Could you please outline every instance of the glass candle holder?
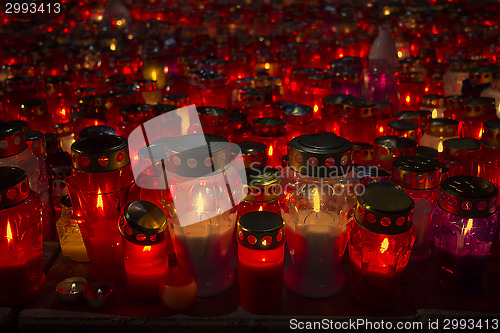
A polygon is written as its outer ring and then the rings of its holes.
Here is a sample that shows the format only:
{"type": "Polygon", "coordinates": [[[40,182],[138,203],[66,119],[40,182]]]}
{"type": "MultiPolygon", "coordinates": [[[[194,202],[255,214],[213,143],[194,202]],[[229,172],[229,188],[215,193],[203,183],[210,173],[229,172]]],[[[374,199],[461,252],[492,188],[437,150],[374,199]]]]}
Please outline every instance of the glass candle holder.
{"type": "Polygon", "coordinates": [[[344,94],[359,98],[361,97],[361,94],[363,81],[360,74],[358,70],[352,69],[343,69],[339,70],[332,71],[332,80],[331,87],[332,85],[331,93],[336,94],[344,94]]]}
{"type": "Polygon", "coordinates": [[[429,110],[421,110],[419,111],[400,111],[398,112],[394,115],[397,119],[402,120],[407,120],[415,123],[418,127],[418,133],[417,137],[420,137],[422,132],[423,132],[431,115],[431,111],[429,110]]]}
{"type": "Polygon", "coordinates": [[[98,106],[81,104],[71,106],[69,115],[70,123],[73,127],[73,131],[74,135],[78,136],[81,130],[89,126],[106,125],[106,115],[105,117],[106,108],[102,106],[98,106]]]}
{"type": "Polygon", "coordinates": [[[468,79],[465,79],[462,83],[462,87],[461,94],[466,97],[479,98],[484,90],[486,90],[490,85],[492,81],[493,75],[497,70],[495,66],[491,66],[481,66],[475,67],[470,70],[470,74],[468,79]]]}
{"type": "Polygon", "coordinates": [[[443,114],[443,118],[445,118],[457,120],[461,120],[463,112],[462,104],[464,99],[464,97],[460,95],[451,95],[445,97],[445,107],[446,109],[443,114]]]}
{"type": "Polygon", "coordinates": [[[249,122],[248,123],[248,118],[246,114],[242,112],[231,112],[229,115],[229,123],[230,133],[228,138],[230,142],[235,143],[240,143],[248,140],[250,136],[251,132],[251,126],[249,122]]]}
{"type": "Polygon", "coordinates": [[[45,140],[43,133],[31,130],[25,130],[24,132],[26,141],[28,148],[37,158],[39,162],[39,178],[37,182],[37,193],[42,201],[43,205],[42,210],[42,220],[44,235],[44,239],[49,240],[55,238],[52,209],[49,196],[49,190],[48,175],[46,163],[47,158],[45,140]]]}
{"type": "Polygon", "coordinates": [[[71,153],[71,146],[72,144],[75,140],[75,136],[73,124],[69,122],[60,124],[53,126],[56,134],[59,135],[61,145],[61,149],[69,154],[71,153]]]}
{"type": "Polygon", "coordinates": [[[495,102],[494,98],[488,97],[481,97],[479,98],[473,98],[464,100],[462,104],[463,110],[463,115],[461,119],[461,130],[462,132],[460,136],[466,138],[481,139],[483,123],[488,120],[497,118],[495,110],[495,102]]]}
{"type": "Polygon", "coordinates": [[[80,228],[91,263],[91,275],[97,280],[105,280],[115,282],[124,281],[123,257],[121,236],[116,226],[122,213],[122,208],[138,195],[135,190],[133,174],[130,165],[127,141],[121,137],[109,135],[100,135],[77,140],[72,146],[72,173],[66,180],[67,189],[71,199],[75,213],[82,217],[84,221],[80,226],[80,228]]]}
{"type": "Polygon", "coordinates": [[[282,217],[285,221],[286,235],[291,264],[285,272],[285,284],[292,291],[302,296],[316,298],[329,297],[338,293],[344,285],[344,276],[339,266],[347,243],[346,225],[355,201],[354,189],[358,184],[355,173],[346,171],[350,165],[352,144],[346,139],[339,137],[332,133],[323,133],[299,136],[290,142],[289,168],[283,182],[284,191],[281,196],[282,217]]]}
{"type": "Polygon", "coordinates": [[[48,111],[46,99],[28,99],[30,100],[25,100],[20,103],[20,120],[27,121],[29,124],[29,128],[33,130],[37,130],[46,133],[52,132],[52,117],[48,111]]]}
{"type": "Polygon", "coordinates": [[[460,95],[462,92],[462,82],[469,77],[469,70],[474,66],[475,60],[463,60],[452,60],[448,69],[443,78],[445,95],[460,95]]]}
{"type": "Polygon", "coordinates": [[[275,213],[264,211],[255,211],[244,214],[239,218],[237,227],[240,304],[244,309],[252,313],[261,314],[273,313],[281,308],[283,300],[283,279],[284,257],[284,223],[282,218],[275,213]]]}
{"type": "Polygon", "coordinates": [[[393,119],[393,115],[394,111],[393,104],[389,102],[376,102],[375,105],[375,114],[377,119],[376,126],[376,136],[383,136],[387,135],[388,129],[388,123],[393,119]]]}
{"type": "Polygon", "coordinates": [[[312,134],[316,133],[321,132],[318,126],[314,121],[314,115],[313,108],[303,104],[299,104],[291,103],[284,106],[282,110],[283,116],[287,123],[287,130],[286,141],[289,142],[294,138],[300,135],[307,134],[312,134]]]}
{"type": "Polygon", "coordinates": [[[409,260],[416,233],[412,227],[411,215],[414,207],[413,199],[403,192],[392,187],[386,186],[374,186],[366,189],[364,194],[358,196],[354,217],[348,226],[349,230],[349,253],[353,294],[356,300],[366,307],[378,309],[386,309],[391,307],[397,299],[401,278],[409,260]]]}
{"type": "Polygon", "coordinates": [[[418,142],[420,138],[420,133],[419,126],[415,123],[411,121],[403,119],[396,119],[398,120],[393,120],[388,123],[388,134],[394,136],[400,136],[405,138],[409,138],[418,142]]]}
{"type": "Polygon", "coordinates": [[[60,200],[61,210],[61,215],[56,223],[56,227],[59,241],[63,255],[75,261],[82,262],[90,261],[89,259],[79,226],[84,222],[81,217],[77,216],[73,210],[72,204],[68,194],[60,200]]]}
{"type": "Polygon", "coordinates": [[[153,109],[151,105],[147,104],[134,104],[120,108],[120,113],[121,119],[117,126],[117,135],[127,138],[134,129],[153,117],[153,109]]]}
{"type": "Polygon", "coordinates": [[[332,76],[324,73],[322,74],[313,73],[306,76],[304,83],[303,99],[300,103],[311,106],[313,108],[314,116],[317,120],[321,116],[320,109],[322,105],[322,101],[326,96],[331,95],[332,91],[332,76]]]}
{"type": "Polygon", "coordinates": [[[281,179],[281,172],[271,167],[259,166],[261,167],[253,166],[245,169],[245,173],[247,178],[247,182],[246,195],[242,202],[238,205],[238,217],[240,217],[247,213],[257,211],[268,211],[279,215],[281,212],[279,202],[280,191],[279,186],[281,179]]]}
{"type": "Polygon", "coordinates": [[[375,144],[373,152],[374,159],[373,160],[373,164],[390,172],[392,169],[392,164],[394,160],[401,156],[411,156],[416,155],[417,151],[417,142],[412,139],[396,136],[383,136],[375,139],[375,144]]]}
{"type": "Polygon", "coordinates": [[[431,243],[433,239],[434,231],[434,227],[430,222],[430,220],[433,208],[437,201],[439,194],[439,186],[441,179],[441,163],[435,159],[417,156],[402,156],[393,161],[392,181],[395,185],[399,185],[414,201],[415,206],[415,210],[412,216],[412,223],[417,232],[410,260],[418,263],[428,260],[431,254],[431,243]]]}
{"type": "Polygon", "coordinates": [[[228,190],[228,185],[240,184],[239,170],[234,169],[230,161],[229,142],[221,136],[195,134],[171,139],[167,148],[168,153],[165,170],[168,174],[169,186],[175,204],[166,206],[171,219],[169,223],[170,233],[179,265],[191,273],[194,277],[198,286],[198,296],[203,297],[217,295],[228,289],[233,284],[234,273],[229,263],[236,219],[236,210],[231,202],[239,202],[238,194],[228,190]],[[198,140],[204,138],[207,146],[199,148],[198,140]]]}
{"type": "Polygon", "coordinates": [[[366,166],[373,165],[374,161],[373,160],[374,145],[370,144],[363,143],[353,142],[353,147],[351,157],[352,162],[353,166],[366,166]]]}
{"type": "Polygon", "coordinates": [[[423,76],[421,72],[405,72],[400,74],[398,85],[399,91],[399,110],[419,110],[422,105],[426,85],[423,80],[423,76]]]}
{"type": "Polygon", "coordinates": [[[168,261],[166,239],[166,233],[167,223],[165,215],[161,209],[153,203],[146,201],[134,201],[125,207],[122,217],[120,218],[118,227],[122,236],[123,244],[125,273],[128,293],[135,298],[144,299],[158,299],[160,284],[167,276],[168,268],[168,261]]]}
{"type": "Polygon", "coordinates": [[[448,176],[465,175],[474,175],[476,174],[478,162],[474,159],[481,147],[481,143],[478,139],[464,138],[456,138],[443,141],[443,150],[439,155],[440,162],[441,161],[449,166],[448,176]]]}
{"type": "Polygon", "coordinates": [[[201,98],[200,105],[207,106],[215,106],[227,109],[229,108],[229,91],[227,85],[227,78],[225,75],[217,74],[210,72],[204,72],[199,78],[198,84],[200,88],[201,98]]]}
{"type": "Polygon", "coordinates": [[[428,110],[432,112],[431,114],[431,118],[444,118],[444,113],[446,109],[445,106],[446,100],[444,96],[430,94],[432,95],[424,95],[421,109],[424,110],[428,110]]]}
{"type": "Polygon", "coordinates": [[[0,194],[2,199],[0,203],[0,252],[2,259],[0,263],[0,305],[5,306],[11,306],[25,303],[32,299],[40,293],[45,281],[45,276],[43,272],[43,254],[41,218],[40,211],[42,204],[37,194],[31,190],[28,184],[28,177],[26,172],[16,167],[2,167],[0,169],[0,194]]]}
{"type": "Polygon", "coordinates": [[[243,101],[243,108],[244,112],[247,116],[248,121],[252,121],[257,118],[274,117],[279,117],[280,115],[275,109],[271,107],[273,100],[272,91],[268,89],[261,89],[245,88],[241,93],[241,98],[243,101]]]}
{"type": "Polygon", "coordinates": [[[226,138],[230,136],[231,132],[231,128],[229,125],[229,110],[220,107],[208,106],[202,106],[196,108],[204,133],[209,134],[213,134],[220,135],[226,138]]]}
{"type": "Polygon", "coordinates": [[[372,143],[376,136],[376,128],[375,103],[365,99],[357,98],[350,98],[343,102],[343,107],[340,113],[340,135],[345,138],[351,141],[367,143],[372,143]]]}
{"type": "Polygon", "coordinates": [[[268,158],[267,163],[269,166],[277,168],[277,167],[281,166],[281,157],[287,154],[287,144],[288,142],[286,138],[287,130],[287,125],[285,119],[273,118],[258,118],[253,121],[252,134],[250,137],[250,141],[262,143],[266,145],[267,149],[266,153],[268,158]]]}
{"type": "Polygon", "coordinates": [[[154,105],[160,102],[161,98],[161,91],[157,87],[156,80],[146,79],[137,80],[132,83],[138,96],[139,97],[137,101],[139,103],[143,103],[147,104],[154,105]]]}
{"type": "Polygon", "coordinates": [[[340,135],[340,125],[339,120],[343,105],[344,100],[352,97],[352,96],[341,94],[337,94],[335,95],[331,95],[323,98],[323,105],[321,117],[324,127],[325,131],[333,133],[340,135]]]}
{"type": "Polygon", "coordinates": [[[459,133],[459,122],[455,120],[443,118],[436,118],[428,120],[428,125],[425,131],[420,140],[420,145],[430,147],[435,149],[439,152],[443,152],[443,141],[447,139],[453,138],[457,138],[459,133]]]}
{"type": "Polygon", "coordinates": [[[498,222],[497,203],[498,189],[488,180],[472,176],[454,176],[444,180],[441,185],[441,192],[438,203],[435,207],[432,216],[432,222],[435,226],[435,245],[437,261],[436,267],[438,279],[442,286],[457,294],[468,295],[476,294],[480,291],[482,276],[495,234],[498,222]]]}
{"type": "Polygon", "coordinates": [[[483,125],[483,134],[481,139],[482,147],[475,157],[474,157],[478,164],[477,171],[477,176],[490,180],[493,183],[498,187],[500,187],[500,142],[499,138],[500,130],[500,120],[498,119],[487,120],[483,125]]]}

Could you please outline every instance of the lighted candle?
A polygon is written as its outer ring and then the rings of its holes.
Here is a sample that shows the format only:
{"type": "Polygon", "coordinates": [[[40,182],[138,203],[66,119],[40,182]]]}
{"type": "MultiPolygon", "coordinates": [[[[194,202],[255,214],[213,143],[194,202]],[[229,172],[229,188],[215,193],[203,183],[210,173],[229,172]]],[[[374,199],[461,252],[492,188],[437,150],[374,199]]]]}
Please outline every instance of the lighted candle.
{"type": "Polygon", "coordinates": [[[87,304],[88,305],[93,308],[102,308],[110,304],[114,291],[113,284],[106,282],[95,282],[86,286],[83,292],[84,297],[87,304]]]}
{"type": "Polygon", "coordinates": [[[56,287],[56,291],[58,296],[58,299],[67,304],[74,304],[80,302],[83,298],[83,291],[87,285],[87,280],[83,278],[79,277],[73,277],[64,280],[59,283],[56,287]]]}

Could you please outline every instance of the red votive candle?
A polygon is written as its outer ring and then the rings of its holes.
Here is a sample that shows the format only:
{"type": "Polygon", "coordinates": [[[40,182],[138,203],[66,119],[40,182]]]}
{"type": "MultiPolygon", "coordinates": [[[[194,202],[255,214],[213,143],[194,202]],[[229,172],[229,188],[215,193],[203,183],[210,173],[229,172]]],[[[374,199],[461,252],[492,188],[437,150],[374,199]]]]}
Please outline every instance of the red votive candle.
{"type": "Polygon", "coordinates": [[[119,229],[123,238],[124,260],[127,288],[130,295],[136,298],[147,299],[159,298],[159,287],[161,282],[167,277],[168,263],[166,236],[166,230],[167,226],[166,217],[162,210],[153,203],[146,201],[135,201],[126,206],[122,216],[119,221],[119,229]]]}
{"type": "Polygon", "coordinates": [[[392,162],[397,158],[401,156],[416,155],[417,153],[417,142],[412,139],[396,136],[383,136],[375,139],[375,144],[373,152],[374,157],[373,164],[389,171],[393,170],[392,169],[392,162]]]}
{"type": "Polygon", "coordinates": [[[356,142],[371,143],[373,142],[376,136],[376,124],[377,120],[375,116],[375,103],[366,99],[358,98],[349,98],[343,103],[343,107],[340,116],[340,135],[348,140],[356,142]]]}
{"type": "Polygon", "coordinates": [[[403,192],[394,188],[386,186],[373,186],[366,189],[363,195],[358,196],[354,217],[348,225],[349,233],[349,252],[351,271],[352,289],[355,299],[368,308],[383,309],[391,307],[396,301],[401,278],[409,259],[415,237],[415,233],[412,227],[411,216],[414,207],[414,203],[411,197],[403,192]]]}
{"type": "Polygon", "coordinates": [[[12,167],[0,167],[0,194],[2,199],[0,203],[0,255],[2,259],[0,263],[0,304],[4,306],[10,306],[24,303],[32,299],[40,292],[45,280],[43,269],[43,253],[41,217],[40,212],[42,204],[37,194],[30,189],[26,172],[18,168],[12,167]]]}
{"type": "Polygon", "coordinates": [[[282,162],[281,160],[284,155],[287,154],[287,143],[286,139],[287,129],[285,120],[277,118],[258,118],[253,121],[252,134],[249,141],[264,143],[267,147],[268,165],[272,167],[280,167],[282,162]]]}
{"type": "Polygon", "coordinates": [[[284,233],[284,223],[282,218],[275,213],[262,211],[248,213],[240,217],[237,227],[238,239],[238,261],[239,273],[240,305],[249,312],[260,314],[272,313],[280,309],[283,301],[284,233]]]}
{"type": "Polygon", "coordinates": [[[483,133],[482,127],[484,122],[488,120],[497,118],[495,110],[495,99],[490,97],[482,97],[478,98],[473,98],[465,100],[462,104],[463,110],[463,116],[461,119],[461,137],[469,138],[480,139],[483,133]]]}
{"type": "Polygon", "coordinates": [[[279,200],[280,190],[279,185],[281,176],[281,172],[271,167],[259,166],[253,166],[245,169],[247,180],[246,196],[242,202],[238,206],[238,217],[242,216],[247,213],[255,211],[269,211],[280,215],[280,210],[279,200]]]}
{"type": "Polygon", "coordinates": [[[153,109],[151,105],[147,104],[134,104],[120,108],[121,121],[117,124],[117,135],[127,138],[134,129],[139,126],[146,121],[152,118],[153,114],[153,109]]]}
{"type": "Polygon", "coordinates": [[[342,111],[343,103],[347,98],[352,98],[352,96],[341,94],[337,94],[335,95],[331,95],[323,98],[323,107],[321,117],[324,125],[325,131],[334,133],[340,136],[340,126],[339,122],[340,112],[342,111]]]}
{"type": "Polygon", "coordinates": [[[443,141],[443,151],[439,155],[439,160],[449,166],[448,176],[465,175],[475,175],[478,162],[474,159],[481,147],[481,143],[478,139],[464,138],[454,138],[443,141]]]}

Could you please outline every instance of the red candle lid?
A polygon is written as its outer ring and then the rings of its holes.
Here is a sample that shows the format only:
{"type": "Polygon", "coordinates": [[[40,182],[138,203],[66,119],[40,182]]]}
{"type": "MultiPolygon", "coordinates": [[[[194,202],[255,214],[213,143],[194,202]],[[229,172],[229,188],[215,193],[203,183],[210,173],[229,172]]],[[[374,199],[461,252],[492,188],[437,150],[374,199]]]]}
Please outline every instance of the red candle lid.
{"type": "Polygon", "coordinates": [[[97,173],[107,172],[121,169],[129,164],[128,144],[126,139],[118,136],[110,135],[101,135],[97,136],[92,136],[78,140],[72,144],[71,149],[72,164],[74,169],[86,172],[97,173]]]}
{"type": "Polygon", "coordinates": [[[481,147],[481,143],[479,140],[470,138],[451,138],[453,139],[448,139],[443,142],[443,151],[440,156],[443,160],[447,162],[465,164],[469,164],[473,162],[473,158],[472,153],[478,151],[481,147]]]}
{"type": "Polygon", "coordinates": [[[472,98],[462,101],[462,108],[464,113],[464,117],[479,117],[483,116],[488,115],[495,117],[495,99],[490,97],[481,97],[477,98],[472,98]]]}
{"type": "Polygon", "coordinates": [[[340,111],[342,116],[346,117],[367,118],[375,116],[375,103],[369,100],[362,98],[350,98],[344,101],[342,110],[340,111]]]}
{"type": "Polygon", "coordinates": [[[257,136],[268,137],[275,137],[282,136],[286,135],[286,121],[283,119],[268,117],[264,118],[253,119],[252,133],[257,136]]]}
{"type": "Polygon", "coordinates": [[[39,131],[32,130],[26,129],[24,135],[25,133],[25,139],[27,143],[29,150],[37,156],[44,154],[46,151],[46,147],[44,135],[43,133],[39,131]]]}
{"type": "Polygon", "coordinates": [[[441,183],[441,192],[438,203],[441,208],[448,212],[461,217],[472,218],[478,218],[490,216],[497,210],[497,204],[498,190],[493,183],[483,178],[473,176],[462,175],[458,176],[453,176],[446,179],[441,183]]]}
{"type": "Polygon", "coordinates": [[[412,228],[412,214],[414,207],[414,201],[409,195],[402,191],[390,186],[375,186],[366,188],[364,194],[357,196],[357,205],[355,211],[355,219],[358,224],[368,230],[375,233],[389,235],[401,234],[412,228]]]}
{"type": "Polygon", "coordinates": [[[285,119],[289,124],[298,125],[305,125],[310,124],[313,120],[313,109],[309,106],[301,104],[291,103],[283,107],[283,114],[285,119]]]}
{"type": "Polygon", "coordinates": [[[392,180],[395,185],[399,185],[404,188],[413,189],[430,189],[439,186],[441,179],[441,163],[435,159],[431,159],[419,156],[401,156],[392,163],[393,167],[392,172],[392,180]]]}
{"type": "Polygon", "coordinates": [[[29,197],[31,193],[27,178],[27,174],[24,170],[14,167],[0,167],[0,210],[3,210],[15,206],[23,201],[29,197]]]}
{"type": "Polygon", "coordinates": [[[270,212],[264,211],[248,212],[240,217],[237,224],[238,243],[243,246],[252,249],[261,250],[276,249],[285,243],[284,231],[284,222],[280,215],[270,212]]]}
{"type": "Polygon", "coordinates": [[[119,220],[119,225],[118,225],[120,232],[125,239],[137,245],[154,245],[165,239],[166,234],[167,222],[165,214],[159,207],[152,203],[147,201],[138,200],[131,203],[126,206],[123,214],[119,220]]]}
{"type": "Polygon", "coordinates": [[[313,177],[337,177],[341,176],[345,173],[345,169],[351,164],[351,158],[352,143],[348,140],[331,133],[326,132],[318,134],[309,134],[298,136],[290,141],[290,147],[289,164],[292,169],[297,172],[303,174],[313,177]]]}
{"type": "Polygon", "coordinates": [[[197,112],[202,126],[223,126],[228,124],[229,120],[229,111],[224,108],[212,106],[202,106],[197,108],[197,112]]]}
{"type": "Polygon", "coordinates": [[[13,121],[13,122],[0,123],[0,158],[2,158],[18,154],[27,148],[24,133],[24,127],[21,123],[13,121]]]}
{"type": "Polygon", "coordinates": [[[493,148],[500,149],[500,118],[495,118],[497,119],[492,119],[488,120],[483,123],[483,132],[481,142],[486,145],[493,148]]]}
{"type": "Polygon", "coordinates": [[[376,138],[375,140],[374,155],[381,160],[392,161],[400,156],[412,155],[416,155],[418,143],[413,139],[396,136],[389,135],[376,138]]]}

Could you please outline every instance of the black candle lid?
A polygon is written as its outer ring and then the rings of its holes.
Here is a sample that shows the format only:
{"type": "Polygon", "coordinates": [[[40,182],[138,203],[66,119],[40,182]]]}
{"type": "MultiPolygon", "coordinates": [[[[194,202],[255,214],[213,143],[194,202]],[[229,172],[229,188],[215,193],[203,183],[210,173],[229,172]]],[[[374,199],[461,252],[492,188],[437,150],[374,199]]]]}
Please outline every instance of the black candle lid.
{"type": "Polygon", "coordinates": [[[112,171],[120,169],[128,165],[129,163],[128,145],[126,139],[115,135],[100,135],[98,136],[90,136],[76,141],[72,144],[71,149],[72,164],[74,169],[86,172],[95,173],[99,173],[112,171]]]}
{"type": "Polygon", "coordinates": [[[46,147],[44,135],[43,133],[39,131],[31,130],[27,129],[26,131],[25,129],[25,139],[30,150],[32,152],[37,156],[38,156],[45,153],[46,151],[46,147]]]}
{"type": "Polygon", "coordinates": [[[412,220],[411,216],[414,208],[414,202],[412,198],[404,192],[393,187],[385,186],[374,186],[365,189],[364,194],[357,196],[357,206],[355,212],[355,219],[357,223],[372,232],[379,234],[393,235],[403,233],[410,229],[412,225],[412,220]]]}
{"type": "Polygon", "coordinates": [[[224,108],[212,106],[202,106],[197,108],[197,112],[202,126],[223,126],[229,123],[229,111],[224,108]]]}
{"type": "Polygon", "coordinates": [[[168,152],[166,160],[166,166],[168,170],[179,175],[187,177],[201,177],[217,171],[224,170],[227,164],[230,160],[230,156],[229,143],[227,139],[221,136],[210,134],[191,134],[178,137],[171,138],[166,148],[168,152]]]}
{"type": "Polygon", "coordinates": [[[438,157],[438,150],[431,147],[423,146],[418,146],[417,149],[416,155],[428,158],[434,158],[434,159],[438,157]]]}
{"type": "Polygon", "coordinates": [[[264,118],[258,118],[253,120],[252,133],[257,136],[268,137],[275,137],[282,136],[286,135],[286,121],[283,119],[268,117],[264,118]]]}
{"type": "Polygon", "coordinates": [[[30,188],[28,183],[27,174],[24,170],[14,167],[0,167],[0,210],[6,209],[15,206],[23,201],[28,198],[31,192],[30,188]]]}
{"type": "Polygon", "coordinates": [[[391,128],[395,130],[400,131],[408,132],[415,131],[418,129],[418,125],[411,121],[403,119],[397,119],[389,122],[388,125],[391,128]]]}
{"type": "Polygon", "coordinates": [[[159,207],[152,203],[147,201],[138,200],[127,205],[122,216],[119,220],[119,229],[123,237],[134,244],[148,246],[156,244],[165,239],[166,234],[167,222],[165,214],[159,207]]]}
{"type": "Polygon", "coordinates": [[[464,114],[462,115],[465,117],[479,117],[489,115],[495,116],[495,99],[490,97],[481,97],[477,98],[471,98],[463,101],[462,104],[464,114]]]}
{"type": "Polygon", "coordinates": [[[285,106],[282,111],[285,119],[289,124],[298,125],[305,125],[311,123],[313,120],[313,110],[310,106],[294,103],[292,103],[285,106]]]}
{"type": "Polygon", "coordinates": [[[244,195],[246,195],[245,200],[253,202],[263,202],[277,199],[281,193],[280,192],[279,185],[281,177],[281,171],[267,166],[255,166],[246,168],[245,169],[247,184],[244,195]]]}
{"type": "Polygon", "coordinates": [[[352,151],[351,158],[353,162],[363,161],[367,162],[372,160],[373,158],[374,145],[366,143],[358,142],[352,142],[353,147],[352,151]]]}
{"type": "Polygon", "coordinates": [[[256,211],[247,213],[240,217],[238,221],[237,227],[238,243],[243,246],[251,249],[262,250],[274,249],[284,244],[285,239],[284,234],[284,222],[280,215],[271,212],[263,211],[256,211]]]}
{"type": "Polygon", "coordinates": [[[72,208],[72,204],[70,198],[70,196],[68,195],[66,195],[61,198],[60,203],[61,205],[67,207],[72,208]]]}
{"type": "Polygon", "coordinates": [[[446,99],[446,108],[449,109],[455,109],[460,108],[464,99],[465,98],[461,95],[451,95],[445,97],[446,99]]]}
{"type": "Polygon", "coordinates": [[[153,112],[155,116],[157,116],[177,109],[178,107],[174,105],[166,104],[155,104],[157,105],[153,105],[153,112]]]}
{"type": "Polygon", "coordinates": [[[155,81],[148,79],[143,79],[141,80],[137,80],[133,82],[133,84],[135,88],[136,91],[144,92],[155,91],[157,90],[157,86],[156,81],[155,81]]]}
{"type": "Polygon", "coordinates": [[[69,118],[72,120],[83,119],[98,119],[105,120],[105,114],[106,108],[103,106],[97,106],[86,104],[77,104],[79,105],[74,105],[70,107],[70,114],[69,118]]]}
{"type": "Polygon", "coordinates": [[[432,136],[439,137],[450,137],[457,136],[458,132],[459,122],[456,120],[444,118],[436,118],[428,120],[428,126],[426,130],[426,133],[432,136]]]}
{"type": "Polygon", "coordinates": [[[20,107],[20,112],[21,116],[28,117],[38,117],[43,116],[48,113],[47,104],[46,100],[44,99],[29,99],[21,102],[20,107]]]}
{"type": "Polygon", "coordinates": [[[488,120],[483,123],[483,134],[481,140],[485,145],[498,149],[500,149],[500,118],[495,118],[497,119],[492,119],[488,120]]]}
{"type": "Polygon", "coordinates": [[[175,106],[176,108],[181,107],[188,104],[188,96],[183,94],[164,94],[162,97],[162,104],[175,106]]]}
{"type": "Polygon", "coordinates": [[[431,109],[436,108],[444,108],[445,106],[445,97],[440,95],[432,94],[428,94],[430,95],[424,95],[423,98],[422,107],[431,109]]]}
{"type": "Polygon", "coordinates": [[[473,160],[472,153],[479,150],[481,147],[481,143],[479,140],[470,138],[454,138],[443,141],[443,151],[441,154],[442,159],[448,162],[457,163],[461,163],[470,164],[473,160]]]}
{"type": "Polygon", "coordinates": [[[24,126],[20,122],[10,122],[0,123],[0,158],[2,158],[18,154],[27,148],[24,133],[24,126]]]}
{"type": "Polygon", "coordinates": [[[246,88],[243,94],[244,104],[245,108],[265,105],[270,105],[272,102],[272,91],[269,89],[260,89],[246,88]]]}
{"type": "Polygon", "coordinates": [[[478,218],[490,216],[497,210],[497,204],[498,188],[488,180],[479,177],[462,175],[460,176],[453,176],[446,179],[441,183],[441,192],[438,203],[441,208],[446,211],[455,215],[468,218],[478,218]]]}
{"type": "Polygon", "coordinates": [[[348,117],[367,118],[375,116],[375,103],[369,100],[362,98],[348,98],[343,103],[343,107],[341,111],[341,115],[348,117]]]}
{"type": "Polygon", "coordinates": [[[87,137],[99,135],[116,135],[116,130],[109,126],[103,125],[99,125],[97,126],[90,126],[85,128],[80,131],[78,135],[79,139],[87,138],[87,137]]]}
{"type": "Polygon", "coordinates": [[[237,153],[241,153],[244,159],[246,167],[250,167],[253,165],[265,165],[268,159],[267,152],[267,145],[262,143],[254,142],[243,142],[238,144],[240,149],[237,153]]]}
{"type": "Polygon", "coordinates": [[[121,107],[119,111],[124,120],[131,122],[143,122],[147,120],[152,116],[153,110],[153,106],[148,104],[134,104],[121,107]]]}
{"type": "Polygon", "coordinates": [[[375,139],[374,156],[382,160],[391,161],[395,159],[400,156],[412,155],[416,155],[417,147],[418,143],[414,140],[409,138],[400,137],[400,136],[389,135],[387,136],[383,136],[375,139]]]}
{"type": "Polygon", "coordinates": [[[351,99],[355,98],[354,96],[342,94],[333,94],[335,95],[330,95],[323,98],[323,104],[324,110],[328,113],[337,113],[341,111],[344,103],[349,99],[351,99]]]}
{"type": "Polygon", "coordinates": [[[435,159],[431,159],[419,156],[401,156],[392,163],[393,168],[392,171],[392,180],[394,184],[410,189],[430,189],[439,186],[441,179],[441,163],[435,159]]]}
{"type": "Polygon", "coordinates": [[[290,153],[289,164],[292,169],[297,172],[303,174],[313,177],[336,177],[341,176],[345,173],[346,169],[351,163],[351,155],[352,143],[348,140],[331,133],[322,133],[318,134],[308,134],[299,136],[291,140],[290,145],[290,153]]]}

